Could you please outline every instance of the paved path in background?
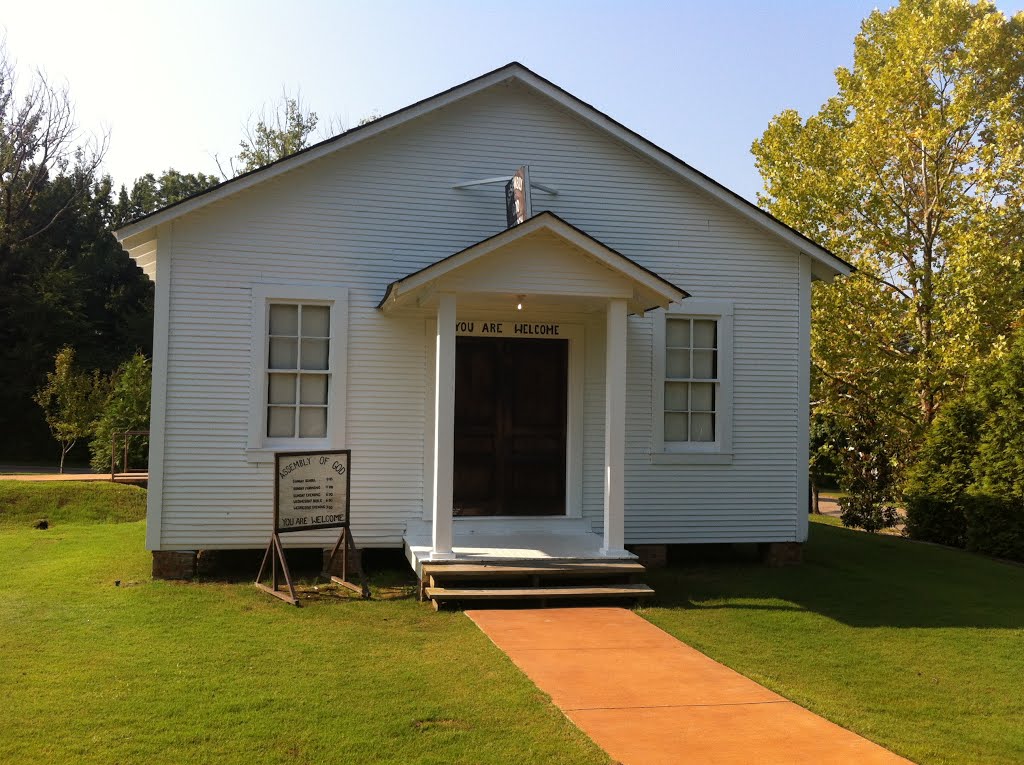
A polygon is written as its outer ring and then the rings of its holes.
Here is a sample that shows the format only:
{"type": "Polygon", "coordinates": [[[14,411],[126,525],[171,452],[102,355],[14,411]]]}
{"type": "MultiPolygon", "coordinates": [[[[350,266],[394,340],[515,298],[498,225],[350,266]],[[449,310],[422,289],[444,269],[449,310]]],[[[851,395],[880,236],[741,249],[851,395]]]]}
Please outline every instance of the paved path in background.
{"type": "Polygon", "coordinates": [[[51,474],[41,473],[28,473],[24,474],[0,474],[0,480],[13,480],[34,482],[57,481],[94,481],[103,480],[110,481],[110,474],[80,473],[66,473],[62,474],[56,473],[51,474]]]}
{"type": "Polygon", "coordinates": [[[628,610],[613,608],[569,608],[517,610],[474,610],[466,613],[490,638],[579,727],[622,765],[891,765],[910,762],[881,747],[810,712],[698,652],[628,610]]]}
{"type": "MultiPolygon", "coordinates": [[[[23,473],[7,474],[0,472],[0,480],[11,480],[31,482],[70,481],[111,481],[110,473],[48,473],[23,473]]],[[[117,481],[121,483],[133,483],[144,482],[148,480],[148,473],[136,473],[122,474],[118,473],[117,481]]]]}
{"type": "Polygon", "coordinates": [[[838,500],[833,498],[819,497],[819,509],[821,514],[837,518],[839,518],[841,514],[841,508],[839,507],[838,500]]]}

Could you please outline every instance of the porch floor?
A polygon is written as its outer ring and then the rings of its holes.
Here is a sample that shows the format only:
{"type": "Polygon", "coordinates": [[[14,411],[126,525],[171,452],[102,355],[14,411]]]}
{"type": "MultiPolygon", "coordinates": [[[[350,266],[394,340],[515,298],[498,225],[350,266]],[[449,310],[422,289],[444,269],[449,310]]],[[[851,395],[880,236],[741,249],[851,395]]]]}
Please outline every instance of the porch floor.
{"type": "Polygon", "coordinates": [[[611,556],[601,554],[602,536],[589,531],[547,530],[498,531],[478,530],[460,531],[457,524],[453,540],[454,559],[430,561],[432,545],[429,525],[419,528],[409,528],[404,537],[405,553],[417,576],[421,576],[423,563],[428,562],[440,564],[460,562],[563,560],[582,561],[635,560],[637,556],[627,552],[623,555],[611,556]]]}

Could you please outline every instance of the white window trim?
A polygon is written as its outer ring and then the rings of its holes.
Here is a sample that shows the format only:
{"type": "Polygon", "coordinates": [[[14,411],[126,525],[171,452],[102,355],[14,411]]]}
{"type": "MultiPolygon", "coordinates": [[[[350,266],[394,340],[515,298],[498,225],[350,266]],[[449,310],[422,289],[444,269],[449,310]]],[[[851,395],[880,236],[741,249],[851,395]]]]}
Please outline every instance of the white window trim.
{"type": "Polygon", "coordinates": [[[277,451],[291,451],[346,448],[347,359],[348,355],[348,289],[340,287],[321,287],[290,285],[257,285],[252,288],[251,374],[249,412],[249,425],[246,458],[249,462],[270,462],[277,451]],[[270,439],[266,435],[269,335],[269,307],[270,303],[287,303],[331,305],[331,311],[327,436],[323,438],[292,438],[270,439]]]}
{"type": "Polygon", "coordinates": [[[729,464],[732,460],[733,380],[733,305],[730,301],[689,299],[654,313],[652,375],[652,440],[651,461],[655,464],[729,464]],[[668,315],[684,318],[713,319],[718,322],[718,389],[716,393],[716,442],[664,442],[664,399],[666,320],[668,315]]]}

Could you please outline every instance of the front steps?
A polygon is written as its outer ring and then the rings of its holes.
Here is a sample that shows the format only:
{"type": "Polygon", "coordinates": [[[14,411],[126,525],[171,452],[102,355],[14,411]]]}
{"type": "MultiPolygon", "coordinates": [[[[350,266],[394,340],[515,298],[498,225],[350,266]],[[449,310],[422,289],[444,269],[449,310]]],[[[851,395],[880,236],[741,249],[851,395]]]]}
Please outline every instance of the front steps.
{"type": "Polygon", "coordinates": [[[423,563],[420,584],[420,600],[431,600],[435,611],[443,606],[469,604],[476,607],[520,601],[545,607],[553,600],[559,604],[612,600],[633,602],[654,595],[654,590],[639,581],[646,571],[642,565],[633,561],[582,560],[576,561],[548,561],[533,559],[502,562],[480,562],[423,563]]]}

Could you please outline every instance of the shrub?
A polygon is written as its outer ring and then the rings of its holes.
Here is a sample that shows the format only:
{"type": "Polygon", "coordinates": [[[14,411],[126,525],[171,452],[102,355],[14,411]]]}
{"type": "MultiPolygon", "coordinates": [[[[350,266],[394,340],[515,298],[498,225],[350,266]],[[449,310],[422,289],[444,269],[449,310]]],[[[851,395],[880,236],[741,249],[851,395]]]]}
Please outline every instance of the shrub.
{"type": "Polygon", "coordinates": [[[922,493],[905,496],[906,523],[905,528],[906,535],[913,539],[962,548],[966,546],[967,524],[962,497],[954,499],[948,497],[922,493]]]}
{"type": "Polygon", "coordinates": [[[885,423],[869,410],[854,411],[845,426],[846,444],[838,450],[841,486],[848,494],[840,500],[841,520],[844,525],[874,532],[897,525],[899,518],[895,501],[900,461],[888,437],[885,423]]]}
{"type": "Polygon", "coordinates": [[[965,397],[946,404],[926,432],[923,443],[913,464],[908,471],[904,491],[907,496],[925,495],[954,502],[960,498],[974,481],[973,464],[978,452],[981,429],[985,418],[982,410],[973,398],[965,397]]]}
{"type": "Polygon", "coordinates": [[[988,415],[985,420],[976,457],[973,462],[976,493],[994,496],[1024,498],[1024,328],[1003,352],[995,355],[993,361],[983,370],[979,389],[980,399],[988,415]]]}
{"type": "Polygon", "coordinates": [[[839,503],[841,510],[841,521],[845,526],[864,529],[869,532],[876,532],[884,528],[895,526],[899,521],[899,516],[895,504],[885,499],[882,495],[863,489],[855,493],[840,498],[839,503]]]}
{"type": "Polygon", "coordinates": [[[964,500],[967,524],[966,545],[968,550],[999,558],[1024,562],[1024,501],[1014,498],[999,497],[988,495],[973,495],[964,500]]]}
{"type": "MultiPolygon", "coordinates": [[[[90,444],[92,470],[99,472],[108,472],[111,467],[111,439],[113,435],[129,430],[148,430],[150,417],[151,362],[141,354],[137,354],[120,366],[114,376],[112,389],[95,429],[94,437],[90,444]]],[[[132,468],[145,467],[148,463],[148,438],[136,437],[129,440],[129,461],[132,468]]]]}
{"type": "Polygon", "coordinates": [[[63,473],[65,457],[78,441],[91,437],[107,394],[108,382],[97,369],[89,372],[77,370],[75,363],[75,350],[69,346],[65,346],[56,354],[54,371],[47,374],[46,384],[36,392],[34,399],[44,411],[46,421],[54,438],[61,446],[59,472],[63,473]]]}

